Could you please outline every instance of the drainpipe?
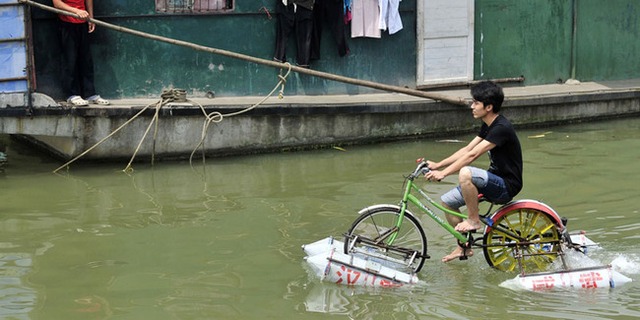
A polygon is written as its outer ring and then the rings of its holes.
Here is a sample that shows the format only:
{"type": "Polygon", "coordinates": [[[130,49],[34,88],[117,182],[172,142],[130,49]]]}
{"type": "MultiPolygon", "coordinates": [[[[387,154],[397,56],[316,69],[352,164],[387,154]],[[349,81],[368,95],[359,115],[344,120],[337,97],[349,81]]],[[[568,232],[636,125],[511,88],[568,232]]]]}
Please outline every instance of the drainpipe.
{"type": "Polygon", "coordinates": [[[577,34],[577,12],[578,6],[576,0],[572,0],[572,24],[571,41],[571,45],[570,78],[575,80],[576,76],[576,46],[577,38],[576,40],[577,34]]]}

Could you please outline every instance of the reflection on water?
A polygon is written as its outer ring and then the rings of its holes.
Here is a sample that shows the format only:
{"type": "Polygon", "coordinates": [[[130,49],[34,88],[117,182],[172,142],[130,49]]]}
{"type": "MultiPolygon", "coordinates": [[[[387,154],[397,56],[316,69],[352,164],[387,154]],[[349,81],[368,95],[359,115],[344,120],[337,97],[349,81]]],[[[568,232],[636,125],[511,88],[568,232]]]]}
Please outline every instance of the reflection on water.
{"type": "Polygon", "coordinates": [[[26,277],[32,269],[32,257],[24,253],[11,253],[13,244],[8,243],[1,243],[3,253],[0,257],[0,314],[3,318],[22,319],[28,319],[28,313],[32,311],[36,306],[36,291],[25,282],[26,277]]]}
{"type": "MultiPolygon", "coordinates": [[[[470,135],[440,142],[424,140],[306,152],[214,159],[193,169],[186,163],[135,164],[132,175],[122,173],[125,164],[73,165],[70,171],[59,176],[50,173],[59,163],[10,145],[7,152],[10,159],[0,180],[0,318],[95,319],[116,318],[139,319],[204,319],[323,318],[330,315],[340,318],[375,319],[442,318],[452,319],[572,318],[589,319],[640,318],[640,252],[638,248],[638,161],[640,157],[640,118],[520,131],[525,161],[525,186],[519,197],[543,200],[569,219],[570,230],[583,230],[603,248],[590,253],[591,258],[603,264],[612,263],[635,282],[612,290],[588,291],[520,292],[502,288],[499,284],[516,276],[489,269],[480,253],[466,262],[439,263],[439,258],[454,247],[453,239],[430,221],[423,219],[431,256],[419,276],[425,284],[401,289],[369,289],[342,287],[320,282],[305,271],[301,246],[331,235],[340,237],[353,220],[358,209],[376,203],[396,203],[402,191],[402,182],[417,157],[440,159],[461,146],[455,139],[467,141],[470,135]]],[[[430,192],[437,196],[455,185],[456,177],[449,177],[439,184],[429,184],[430,192]]],[[[488,164],[484,156],[478,165],[488,164]]]]}

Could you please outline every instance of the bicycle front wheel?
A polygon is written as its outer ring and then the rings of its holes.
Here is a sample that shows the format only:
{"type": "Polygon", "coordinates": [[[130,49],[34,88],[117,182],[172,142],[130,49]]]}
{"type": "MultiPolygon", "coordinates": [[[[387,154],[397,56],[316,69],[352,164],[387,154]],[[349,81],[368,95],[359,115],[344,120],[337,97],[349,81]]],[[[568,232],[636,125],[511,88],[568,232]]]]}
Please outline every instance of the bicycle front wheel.
{"type": "Polygon", "coordinates": [[[489,265],[499,270],[506,271],[513,271],[518,267],[522,273],[543,271],[547,270],[559,254],[561,236],[555,221],[549,214],[534,208],[516,208],[498,216],[494,222],[494,227],[487,229],[483,239],[483,249],[486,260],[489,265]]]}
{"type": "Polygon", "coordinates": [[[402,220],[398,225],[400,214],[400,208],[393,206],[374,206],[362,210],[362,214],[355,220],[345,237],[345,243],[344,250],[346,254],[354,251],[367,252],[375,252],[387,257],[392,261],[400,261],[413,272],[419,272],[427,258],[427,239],[419,222],[410,212],[406,211],[402,220]]]}

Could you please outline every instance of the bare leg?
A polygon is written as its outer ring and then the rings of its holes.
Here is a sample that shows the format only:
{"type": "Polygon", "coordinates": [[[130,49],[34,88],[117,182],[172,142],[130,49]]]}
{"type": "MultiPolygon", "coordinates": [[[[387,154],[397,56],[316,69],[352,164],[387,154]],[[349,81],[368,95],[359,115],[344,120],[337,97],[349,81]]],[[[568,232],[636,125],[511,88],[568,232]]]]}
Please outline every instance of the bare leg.
{"type": "MultiPolygon", "coordinates": [[[[460,217],[449,214],[445,214],[446,219],[450,225],[455,227],[458,224],[463,221],[460,217]]],[[[459,210],[455,210],[451,208],[445,203],[443,201],[442,205],[446,208],[453,211],[460,212],[459,210]]]]}
{"type": "Polygon", "coordinates": [[[472,249],[468,248],[464,248],[459,246],[457,246],[449,255],[445,256],[440,260],[443,262],[448,262],[452,260],[457,259],[464,256],[470,257],[474,255],[472,249]]]}
{"type": "Polygon", "coordinates": [[[467,232],[482,228],[482,224],[479,217],[478,198],[478,191],[475,185],[473,185],[471,178],[471,172],[467,167],[460,169],[459,176],[459,181],[463,198],[464,198],[468,213],[468,219],[456,225],[455,224],[455,229],[460,232],[467,232]]]}
{"type": "MultiPolygon", "coordinates": [[[[459,246],[455,246],[457,247],[448,255],[444,256],[441,260],[443,262],[448,262],[466,255],[468,257],[473,256],[473,252],[470,248],[466,248],[466,253],[463,248],[459,246]]],[[[450,214],[445,214],[446,218],[449,224],[454,227],[459,224],[463,221],[461,218],[450,214]]],[[[445,208],[452,210],[454,210],[447,205],[448,204],[442,203],[445,208]]],[[[453,211],[458,211],[457,209],[453,211]]]]}

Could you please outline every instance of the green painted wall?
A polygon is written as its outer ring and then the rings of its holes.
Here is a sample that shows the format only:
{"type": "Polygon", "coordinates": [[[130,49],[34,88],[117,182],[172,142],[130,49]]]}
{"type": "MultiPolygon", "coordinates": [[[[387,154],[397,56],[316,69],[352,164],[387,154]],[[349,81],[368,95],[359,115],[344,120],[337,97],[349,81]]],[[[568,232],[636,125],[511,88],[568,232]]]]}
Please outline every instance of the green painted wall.
{"type": "Polygon", "coordinates": [[[577,45],[576,66],[576,74],[579,79],[602,80],[640,78],[640,0],[611,0],[607,1],[589,0],[579,0],[577,9],[578,15],[577,25],[578,29],[576,40],[577,45]]]}
{"type": "MultiPolygon", "coordinates": [[[[191,96],[203,96],[210,91],[219,96],[264,95],[271,91],[278,80],[276,69],[239,60],[145,39],[98,27],[93,37],[97,88],[102,95],[109,98],[134,97],[157,97],[162,90],[169,87],[184,88],[191,96]]],[[[154,13],[154,0],[137,1],[108,0],[95,2],[96,19],[120,26],[269,60],[274,56],[276,21],[274,14],[275,1],[236,1],[236,10],[230,14],[204,15],[166,15],[154,13]],[[262,6],[270,11],[272,19],[263,11],[262,6]]],[[[323,31],[321,59],[312,63],[311,68],[344,76],[402,86],[415,86],[415,38],[415,0],[405,0],[400,3],[404,29],[391,36],[384,32],[382,39],[359,38],[347,40],[351,51],[347,57],[339,57],[328,26],[323,31]]],[[[35,12],[34,28],[38,85],[38,91],[60,98],[60,90],[57,79],[59,72],[58,46],[55,16],[46,12],[35,12]]],[[[370,89],[292,73],[286,85],[285,95],[303,94],[344,93],[354,94],[374,91],[370,89]]],[[[288,56],[295,56],[295,43],[289,42],[288,56]]]]}
{"type": "Polygon", "coordinates": [[[636,78],[640,78],[640,0],[544,0],[524,1],[502,0],[476,0],[475,27],[474,74],[476,79],[485,79],[524,76],[528,85],[561,82],[573,77],[582,81],[614,80],[636,78]],[[576,25],[575,40],[573,34],[574,9],[576,25]]]}
{"type": "MultiPolygon", "coordinates": [[[[475,0],[475,17],[474,79],[491,79],[524,76],[526,85],[562,82],[572,77],[582,81],[614,80],[640,77],[640,0],[475,0]],[[575,38],[573,34],[574,12],[576,24],[575,38]]],[[[277,82],[277,69],[145,39],[99,27],[93,36],[97,89],[106,98],[158,97],[163,88],[185,88],[190,96],[204,96],[208,91],[220,96],[266,95],[277,82]]],[[[275,41],[275,0],[236,1],[236,10],[229,14],[207,15],[167,15],[154,13],[154,0],[129,1],[121,0],[104,0],[95,2],[96,18],[114,24],[146,32],[266,59],[272,58],[275,41]],[[262,6],[271,12],[271,18],[263,11],[262,6]]],[[[403,0],[400,6],[404,29],[393,36],[384,33],[382,39],[357,38],[348,40],[351,51],[347,57],[339,57],[328,27],[323,30],[321,59],[311,64],[313,69],[345,76],[401,86],[416,87],[416,0],[403,0]]],[[[33,22],[37,84],[37,91],[61,98],[59,83],[59,47],[55,15],[38,9],[33,9],[33,22]]],[[[370,89],[293,73],[287,82],[285,94],[352,94],[374,92],[370,89]]],[[[288,56],[295,56],[295,44],[290,42],[288,56]]],[[[51,0],[39,0],[43,3],[51,5],[51,0]]]]}
{"type": "Polygon", "coordinates": [[[490,0],[476,1],[475,26],[474,75],[476,79],[502,78],[524,76],[527,84],[547,83],[562,79],[566,79],[570,71],[572,14],[570,1],[536,0],[532,1],[490,0]]]}

